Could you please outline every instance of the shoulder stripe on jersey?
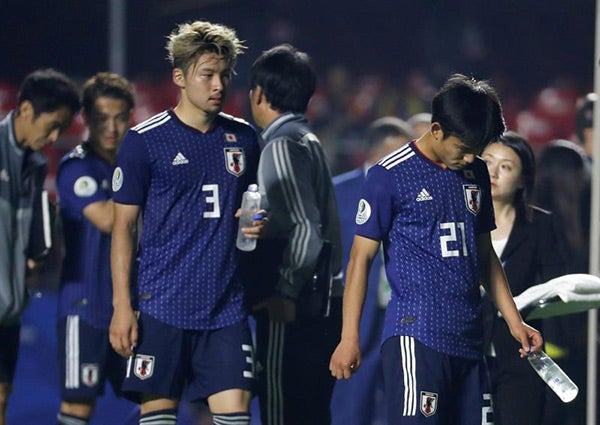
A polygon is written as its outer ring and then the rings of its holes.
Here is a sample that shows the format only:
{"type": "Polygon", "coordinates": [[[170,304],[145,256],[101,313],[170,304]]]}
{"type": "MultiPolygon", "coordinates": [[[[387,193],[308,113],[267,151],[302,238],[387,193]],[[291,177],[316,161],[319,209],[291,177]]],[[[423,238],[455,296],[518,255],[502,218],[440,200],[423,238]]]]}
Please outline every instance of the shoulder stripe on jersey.
{"type": "Polygon", "coordinates": [[[250,125],[249,122],[241,118],[222,112],[220,112],[219,115],[224,118],[227,119],[244,124],[249,125],[250,125]]]}
{"type": "Polygon", "coordinates": [[[402,363],[403,381],[405,390],[403,404],[403,416],[415,416],[417,412],[417,393],[416,368],[415,345],[413,337],[405,336],[400,336],[401,361],[402,363]]]}
{"type": "Polygon", "coordinates": [[[151,125],[163,119],[170,114],[166,111],[163,112],[153,116],[142,122],[133,127],[132,129],[136,131],[140,131],[141,130],[147,126],[151,125]]]}
{"type": "Polygon", "coordinates": [[[391,159],[403,154],[410,150],[408,143],[400,148],[388,154],[379,160],[377,163],[385,167],[385,163],[391,159]]]}
{"type": "Polygon", "coordinates": [[[166,116],[159,121],[156,122],[152,124],[138,130],[137,130],[139,134],[141,134],[161,125],[170,120],[171,120],[171,116],[167,114],[166,116]]]}
{"type": "Polygon", "coordinates": [[[411,149],[409,145],[405,145],[405,146],[381,159],[378,164],[386,168],[386,169],[390,169],[396,165],[415,155],[415,152],[411,149]]]}
{"type": "MultiPolygon", "coordinates": [[[[294,259],[292,263],[299,264],[303,263],[308,252],[310,222],[307,216],[300,194],[292,164],[287,143],[281,140],[273,142],[273,156],[276,174],[282,185],[282,190],[286,204],[290,211],[290,215],[292,222],[303,225],[294,226],[294,231],[290,238],[291,244],[291,254],[294,259]]],[[[291,270],[285,270],[283,273],[286,280],[291,281],[291,270]]]]}

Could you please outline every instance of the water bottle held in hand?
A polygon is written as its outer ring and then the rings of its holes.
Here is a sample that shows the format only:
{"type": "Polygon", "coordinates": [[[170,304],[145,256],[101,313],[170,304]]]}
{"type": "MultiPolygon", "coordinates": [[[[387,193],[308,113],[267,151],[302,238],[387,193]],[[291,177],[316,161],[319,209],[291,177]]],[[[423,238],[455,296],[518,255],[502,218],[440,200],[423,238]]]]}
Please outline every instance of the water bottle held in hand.
{"type": "Polygon", "coordinates": [[[243,193],[241,208],[241,214],[239,219],[239,223],[236,244],[237,248],[243,251],[251,251],[255,249],[256,245],[256,239],[249,239],[245,237],[242,231],[242,227],[252,227],[253,217],[260,208],[261,195],[258,191],[258,186],[255,184],[251,184],[246,192],[243,193]]]}
{"type": "Polygon", "coordinates": [[[527,356],[528,361],[537,373],[558,396],[563,402],[568,403],[575,399],[578,393],[578,387],[566,374],[544,351],[539,351],[541,352],[532,353],[527,356]]]}

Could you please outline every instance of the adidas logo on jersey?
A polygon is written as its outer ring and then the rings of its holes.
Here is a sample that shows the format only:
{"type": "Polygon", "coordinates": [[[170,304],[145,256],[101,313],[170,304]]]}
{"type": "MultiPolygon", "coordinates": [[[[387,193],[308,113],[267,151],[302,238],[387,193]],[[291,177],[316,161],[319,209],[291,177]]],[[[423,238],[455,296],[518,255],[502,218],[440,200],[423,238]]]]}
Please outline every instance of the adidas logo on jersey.
{"type": "Polygon", "coordinates": [[[172,165],[179,165],[188,164],[189,162],[189,160],[180,152],[178,152],[172,162],[172,165]]]}
{"type": "Polygon", "coordinates": [[[420,192],[416,198],[416,201],[419,202],[433,200],[433,198],[424,187],[420,192]]]}

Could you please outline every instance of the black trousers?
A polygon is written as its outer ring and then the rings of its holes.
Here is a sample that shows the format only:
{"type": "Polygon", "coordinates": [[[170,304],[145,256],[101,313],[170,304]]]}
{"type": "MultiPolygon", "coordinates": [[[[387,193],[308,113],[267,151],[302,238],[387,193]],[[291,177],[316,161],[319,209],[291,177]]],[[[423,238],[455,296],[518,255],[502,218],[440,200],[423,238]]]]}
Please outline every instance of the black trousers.
{"type": "Polygon", "coordinates": [[[527,425],[542,424],[546,390],[546,383],[538,376],[525,359],[518,359],[520,363],[512,367],[499,364],[496,358],[486,357],[489,370],[492,392],[494,425],[527,425]]]}
{"type": "Polygon", "coordinates": [[[304,318],[291,323],[273,322],[263,313],[256,315],[257,374],[258,384],[257,389],[261,413],[262,425],[327,425],[331,423],[330,403],[335,380],[330,374],[329,365],[330,358],[340,339],[341,325],[341,298],[334,298],[332,301],[330,317],[304,318]]]}

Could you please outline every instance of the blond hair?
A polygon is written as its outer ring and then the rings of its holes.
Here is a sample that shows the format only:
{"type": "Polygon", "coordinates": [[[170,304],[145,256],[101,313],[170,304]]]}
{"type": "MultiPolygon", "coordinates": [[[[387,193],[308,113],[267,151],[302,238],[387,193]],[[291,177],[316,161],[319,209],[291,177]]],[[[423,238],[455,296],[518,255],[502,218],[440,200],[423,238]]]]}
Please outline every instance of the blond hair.
{"type": "Polygon", "coordinates": [[[198,55],[207,52],[214,52],[224,57],[229,67],[233,70],[237,60],[237,55],[242,54],[246,46],[237,37],[236,32],[232,29],[226,26],[203,21],[194,21],[196,22],[182,24],[167,37],[168,41],[166,47],[168,54],[168,58],[174,68],[179,68],[186,72],[189,67],[193,64],[198,55]]]}

